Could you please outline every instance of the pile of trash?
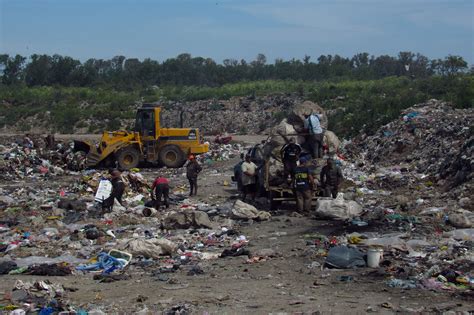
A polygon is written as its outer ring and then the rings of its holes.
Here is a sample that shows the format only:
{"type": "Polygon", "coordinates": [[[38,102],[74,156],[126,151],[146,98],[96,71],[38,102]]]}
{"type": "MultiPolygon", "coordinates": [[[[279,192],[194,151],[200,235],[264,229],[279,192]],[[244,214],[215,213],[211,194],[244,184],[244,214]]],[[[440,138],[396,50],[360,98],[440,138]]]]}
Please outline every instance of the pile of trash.
{"type": "Polygon", "coordinates": [[[29,313],[48,314],[58,313],[63,311],[66,312],[80,310],[79,308],[75,309],[70,307],[65,299],[67,290],[75,290],[73,289],[65,289],[62,285],[53,283],[47,280],[42,281],[28,282],[17,280],[11,292],[7,298],[11,304],[7,305],[2,308],[3,311],[13,311],[9,314],[15,314],[17,315],[29,313]],[[16,305],[22,305],[20,307],[16,305]]]}
{"type": "Polygon", "coordinates": [[[210,143],[208,152],[200,155],[196,158],[205,165],[211,165],[215,162],[220,161],[227,161],[236,157],[240,155],[244,151],[244,147],[239,143],[230,143],[224,144],[214,143],[210,143]]]}
{"type": "MultiPolygon", "coordinates": [[[[411,289],[415,288],[438,291],[456,292],[466,296],[472,296],[474,285],[473,262],[474,228],[472,167],[473,163],[473,137],[470,131],[473,125],[474,113],[473,109],[456,109],[444,102],[433,100],[416,105],[402,113],[400,120],[394,121],[383,127],[373,136],[362,135],[350,141],[345,141],[337,157],[347,181],[342,193],[335,199],[319,198],[315,215],[332,220],[339,220],[344,227],[343,235],[328,236],[313,234],[303,236],[309,248],[308,255],[312,261],[307,267],[311,269],[320,266],[342,269],[352,269],[360,267],[373,267],[373,271],[365,272],[364,276],[377,278],[384,281],[387,286],[394,288],[411,289]]],[[[339,281],[352,281],[354,276],[341,276],[339,281]]]]}
{"type": "Polygon", "coordinates": [[[52,144],[45,144],[45,141],[40,137],[32,138],[25,136],[22,140],[18,140],[0,146],[0,179],[7,180],[29,177],[43,178],[52,175],[62,175],[68,173],[78,174],[76,172],[85,169],[85,156],[83,152],[74,152],[71,144],[56,142],[52,144]]]}
{"type": "Polygon", "coordinates": [[[435,238],[398,232],[382,234],[378,232],[356,232],[348,233],[338,236],[327,236],[319,234],[307,234],[303,236],[309,249],[307,253],[312,261],[307,267],[311,269],[322,266],[339,269],[374,268],[363,274],[364,276],[384,279],[387,286],[395,288],[410,289],[418,288],[427,290],[457,292],[465,294],[472,294],[474,288],[473,259],[472,255],[474,238],[474,229],[460,229],[440,234],[435,238]]]}
{"type": "Polygon", "coordinates": [[[238,97],[232,97],[229,99],[200,100],[186,103],[173,101],[164,102],[163,105],[167,110],[163,112],[163,120],[167,126],[179,126],[181,122],[180,120],[184,118],[186,125],[194,126],[200,129],[204,133],[208,135],[218,135],[224,132],[242,134],[257,134],[266,131],[279,122],[279,114],[289,112],[294,105],[302,102],[300,96],[293,94],[277,94],[273,95],[238,97]]]}
{"type": "Polygon", "coordinates": [[[472,181],[473,177],[474,153],[474,137],[471,130],[474,123],[474,109],[457,109],[448,103],[436,100],[431,100],[425,103],[418,104],[404,111],[399,120],[393,121],[382,127],[372,136],[362,135],[354,139],[345,146],[346,153],[353,159],[360,160],[360,164],[365,164],[367,169],[376,164],[380,166],[389,166],[398,165],[401,172],[417,173],[418,177],[427,180],[440,187],[445,191],[462,186],[460,191],[464,190],[466,194],[473,193],[472,181]]]}
{"type": "Polygon", "coordinates": [[[470,109],[456,109],[447,103],[435,100],[431,100],[426,103],[416,105],[406,110],[399,119],[384,126],[373,136],[361,136],[344,144],[343,174],[345,178],[351,180],[355,186],[345,193],[365,206],[365,220],[376,219],[385,219],[400,222],[406,222],[416,220],[425,222],[424,227],[427,233],[433,233],[437,225],[446,230],[450,227],[461,228],[474,228],[473,198],[474,188],[472,177],[474,139],[470,131],[474,121],[474,111],[470,109]]]}
{"type": "MultiPolygon", "coordinates": [[[[328,118],[324,109],[318,105],[310,101],[304,101],[294,105],[290,114],[271,130],[269,139],[256,150],[258,159],[268,161],[269,167],[269,181],[272,183],[279,183],[282,181],[283,165],[280,156],[280,152],[282,148],[290,139],[294,139],[297,144],[301,145],[303,150],[302,154],[309,154],[309,148],[306,142],[304,127],[305,114],[313,113],[320,115],[320,119],[321,125],[324,130],[324,136],[323,143],[324,153],[332,156],[336,154],[339,150],[341,143],[337,136],[331,131],[327,130],[328,126],[328,118]]],[[[319,160],[319,168],[324,164],[319,160]]]]}
{"type": "MultiPolygon", "coordinates": [[[[138,168],[120,174],[126,186],[122,204],[116,201],[111,212],[103,210],[96,197],[101,183],[109,177],[108,170],[83,170],[78,172],[75,180],[64,181],[59,177],[41,183],[41,187],[31,186],[18,187],[6,186],[0,189],[0,231],[2,238],[0,245],[0,274],[56,276],[67,277],[82,275],[89,275],[99,282],[111,282],[129,279],[138,272],[142,273],[144,267],[154,267],[145,270],[158,281],[171,282],[171,273],[180,272],[197,276],[207,272],[203,262],[227,257],[242,256],[246,259],[260,260],[263,256],[253,256],[248,249],[249,239],[238,231],[238,222],[248,222],[268,220],[272,215],[243,202],[230,200],[220,203],[209,204],[188,199],[186,186],[171,185],[170,200],[171,207],[168,211],[156,210],[150,202],[150,185],[148,178],[157,174],[148,173],[146,177],[138,168]]],[[[71,305],[54,305],[54,301],[59,302],[59,291],[51,284],[47,285],[41,284],[50,294],[47,299],[33,303],[29,293],[20,299],[12,299],[8,310],[69,310],[78,308],[71,305]]],[[[204,164],[208,158],[213,161],[233,156],[241,150],[241,145],[215,145],[212,155],[202,157],[204,164]]],[[[163,168],[158,171],[176,184],[184,176],[184,170],[163,168]]],[[[37,290],[38,284],[22,289],[16,285],[11,292],[37,290]]]]}

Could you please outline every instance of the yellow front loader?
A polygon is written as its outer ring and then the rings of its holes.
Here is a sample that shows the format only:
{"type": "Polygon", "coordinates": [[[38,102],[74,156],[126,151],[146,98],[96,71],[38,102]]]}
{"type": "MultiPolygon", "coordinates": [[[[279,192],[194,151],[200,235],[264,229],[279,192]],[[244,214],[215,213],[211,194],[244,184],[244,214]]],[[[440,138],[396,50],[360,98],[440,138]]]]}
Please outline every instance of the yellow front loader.
{"type": "Polygon", "coordinates": [[[106,131],[103,134],[99,144],[95,145],[88,142],[79,141],[75,141],[75,151],[84,151],[87,155],[87,167],[104,166],[112,166],[118,163],[118,167],[125,170],[137,167],[140,163],[146,162],[163,165],[172,168],[178,168],[184,165],[188,155],[192,154],[196,155],[208,152],[209,146],[201,141],[198,128],[163,128],[161,125],[161,108],[153,104],[144,104],[142,108],[138,109],[134,131],[128,131],[122,130],[110,132],[106,131]]]}

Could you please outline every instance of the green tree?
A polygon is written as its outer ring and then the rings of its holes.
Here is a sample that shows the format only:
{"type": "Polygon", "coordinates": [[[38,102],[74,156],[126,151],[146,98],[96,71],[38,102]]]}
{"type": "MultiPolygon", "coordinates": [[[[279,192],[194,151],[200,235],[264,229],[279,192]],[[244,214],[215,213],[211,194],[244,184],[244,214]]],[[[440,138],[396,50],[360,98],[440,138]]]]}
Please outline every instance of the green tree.
{"type": "Polygon", "coordinates": [[[16,84],[22,82],[23,78],[23,68],[26,58],[18,54],[14,57],[10,57],[7,55],[2,55],[1,60],[3,70],[2,71],[2,83],[7,85],[16,84]]]}
{"type": "Polygon", "coordinates": [[[460,56],[456,56],[450,55],[449,56],[445,58],[442,64],[443,72],[449,75],[453,75],[460,72],[464,72],[468,67],[468,66],[467,62],[460,56]]]}
{"type": "Polygon", "coordinates": [[[25,69],[25,81],[28,86],[48,85],[50,83],[49,78],[51,74],[51,70],[52,66],[51,61],[51,57],[47,55],[42,55],[34,54],[30,57],[30,61],[25,69]]]}

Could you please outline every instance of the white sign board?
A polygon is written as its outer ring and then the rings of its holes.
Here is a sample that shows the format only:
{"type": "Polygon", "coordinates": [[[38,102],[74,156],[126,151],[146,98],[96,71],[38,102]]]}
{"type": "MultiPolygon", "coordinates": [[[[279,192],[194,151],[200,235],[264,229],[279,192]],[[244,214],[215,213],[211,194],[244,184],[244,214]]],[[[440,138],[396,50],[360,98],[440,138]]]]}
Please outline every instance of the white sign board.
{"type": "Polygon", "coordinates": [[[106,199],[111,195],[112,189],[112,185],[110,181],[108,180],[101,180],[95,196],[95,201],[101,202],[106,199]]]}

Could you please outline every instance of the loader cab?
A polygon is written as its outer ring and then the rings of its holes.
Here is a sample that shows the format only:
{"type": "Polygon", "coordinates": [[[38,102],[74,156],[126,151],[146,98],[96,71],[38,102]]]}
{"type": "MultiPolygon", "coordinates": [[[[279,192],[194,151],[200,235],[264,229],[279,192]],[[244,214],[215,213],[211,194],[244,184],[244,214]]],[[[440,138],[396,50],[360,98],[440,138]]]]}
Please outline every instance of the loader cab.
{"type": "Polygon", "coordinates": [[[141,137],[144,141],[149,140],[156,140],[159,136],[161,108],[157,107],[156,105],[150,104],[144,104],[143,107],[137,110],[135,126],[134,131],[139,132],[141,137]]]}

